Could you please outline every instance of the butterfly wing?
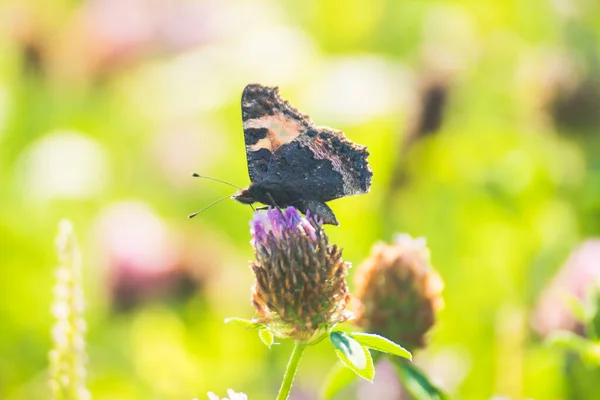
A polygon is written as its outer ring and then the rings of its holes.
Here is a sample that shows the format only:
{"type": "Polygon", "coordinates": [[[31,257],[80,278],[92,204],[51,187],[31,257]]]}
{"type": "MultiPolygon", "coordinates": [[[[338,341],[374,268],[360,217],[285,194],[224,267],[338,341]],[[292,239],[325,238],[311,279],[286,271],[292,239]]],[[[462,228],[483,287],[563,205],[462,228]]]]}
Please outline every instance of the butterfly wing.
{"type": "Polygon", "coordinates": [[[344,133],[327,127],[317,127],[308,116],[296,109],[279,95],[277,87],[268,87],[257,84],[250,84],[244,90],[242,97],[242,115],[249,174],[252,182],[261,184],[279,205],[293,205],[292,199],[297,202],[308,201],[324,202],[345,196],[366,193],[370,188],[372,173],[367,161],[368,153],[365,147],[355,144],[345,137],[344,133]]]}
{"type": "Polygon", "coordinates": [[[369,191],[373,174],[367,160],[369,154],[364,146],[357,145],[346,138],[343,132],[324,127],[312,127],[296,139],[281,146],[272,158],[266,179],[284,182],[286,186],[291,185],[297,193],[301,193],[301,199],[306,201],[313,200],[324,202],[350,195],[356,195],[365,193],[369,191]]]}
{"type": "Polygon", "coordinates": [[[280,96],[277,87],[269,87],[258,84],[249,84],[244,90],[242,96],[242,116],[247,158],[249,175],[252,182],[262,181],[266,176],[272,163],[273,154],[277,152],[282,145],[289,143],[307,131],[313,124],[309,117],[294,108],[280,96]]]}

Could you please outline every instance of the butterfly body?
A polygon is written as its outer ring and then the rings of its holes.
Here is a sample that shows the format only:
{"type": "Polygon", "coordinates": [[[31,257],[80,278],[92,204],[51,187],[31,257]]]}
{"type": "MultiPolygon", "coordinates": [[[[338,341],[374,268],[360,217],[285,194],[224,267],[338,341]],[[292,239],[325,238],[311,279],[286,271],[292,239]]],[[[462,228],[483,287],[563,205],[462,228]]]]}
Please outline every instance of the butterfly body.
{"type": "Polygon", "coordinates": [[[242,113],[247,159],[251,185],[234,195],[233,199],[245,204],[257,202],[272,206],[281,207],[294,206],[305,214],[308,210],[326,223],[338,225],[337,219],[325,202],[345,196],[367,193],[370,187],[372,173],[367,161],[368,152],[364,146],[357,145],[346,138],[343,132],[324,127],[317,127],[306,114],[301,113],[280,97],[276,87],[268,87],[257,84],[251,84],[246,87],[242,96],[242,113]]]}

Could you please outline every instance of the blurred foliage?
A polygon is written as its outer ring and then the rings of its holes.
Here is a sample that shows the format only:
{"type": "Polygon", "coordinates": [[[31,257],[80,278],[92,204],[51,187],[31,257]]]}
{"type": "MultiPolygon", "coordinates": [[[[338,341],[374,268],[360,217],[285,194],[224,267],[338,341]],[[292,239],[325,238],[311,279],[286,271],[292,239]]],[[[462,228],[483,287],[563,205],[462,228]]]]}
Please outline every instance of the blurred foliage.
{"type": "MultiPolygon", "coordinates": [[[[320,124],[341,128],[352,141],[369,146],[374,177],[371,193],[330,203],[342,225],[327,228],[331,241],[343,247],[345,259],[359,265],[375,241],[390,240],[397,231],[427,238],[434,266],[445,280],[445,306],[427,348],[416,355],[417,365],[454,398],[564,398],[569,392],[561,351],[547,346],[531,328],[530,317],[542,291],[571,251],[585,238],[600,235],[600,129],[597,112],[600,102],[600,4],[591,0],[513,1],[415,1],[375,0],[242,1],[56,0],[47,2],[4,0],[0,10],[0,399],[47,398],[47,371],[54,267],[53,240],[60,217],[72,219],[82,245],[88,323],[89,389],[99,399],[185,399],[233,388],[255,398],[270,398],[277,391],[291,347],[286,342],[267,349],[256,336],[223,324],[227,316],[251,317],[249,208],[226,200],[190,221],[185,215],[231,192],[228,186],[190,178],[193,171],[243,185],[248,183],[239,101],[243,87],[251,81],[280,86],[282,95],[320,124]],[[427,89],[443,90],[438,111],[429,110],[427,89]],[[441,119],[432,125],[418,120],[433,115],[441,119]]],[[[317,347],[305,355],[296,382],[297,397],[313,398],[335,358],[317,347]]]]}

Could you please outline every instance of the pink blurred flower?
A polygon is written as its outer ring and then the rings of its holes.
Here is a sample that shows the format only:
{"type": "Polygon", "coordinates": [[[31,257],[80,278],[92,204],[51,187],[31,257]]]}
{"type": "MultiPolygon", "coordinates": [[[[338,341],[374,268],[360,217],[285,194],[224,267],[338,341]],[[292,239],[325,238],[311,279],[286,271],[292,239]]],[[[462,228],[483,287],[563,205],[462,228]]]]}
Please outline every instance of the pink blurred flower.
{"type": "Polygon", "coordinates": [[[543,292],[532,317],[532,325],[540,334],[545,335],[557,330],[581,331],[581,325],[575,318],[568,308],[569,297],[584,301],[589,290],[600,283],[600,239],[589,239],[582,244],[572,252],[553,280],[543,292]]]}
{"type": "Polygon", "coordinates": [[[93,80],[130,63],[155,54],[184,51],[188,48],[208,42],[218,30],[216,25],[212,23],[212,17],[220,7],[217,3],[199,3],[180,2],[168,3],[149,0],[90,0],[81,4],[56,34],[58,39],[45,44],[50,48],[51,58],[51,70],[61,80],[93,80]]]}
{"type": "Polygon", "coordinates": [[[191,268],[185,265],[189,262],[194,263],[181,244],[159,216],[146,204],[134,201],[128,201],[111,205],[100,214],[97,225],[100,246],[108,267],[109,290],[113,304],[118,309],[126,309],[149,299],[169,297],[176,295],[185,295],[194,290],[198,283],[195,276],[191,274],[191,268]]]}

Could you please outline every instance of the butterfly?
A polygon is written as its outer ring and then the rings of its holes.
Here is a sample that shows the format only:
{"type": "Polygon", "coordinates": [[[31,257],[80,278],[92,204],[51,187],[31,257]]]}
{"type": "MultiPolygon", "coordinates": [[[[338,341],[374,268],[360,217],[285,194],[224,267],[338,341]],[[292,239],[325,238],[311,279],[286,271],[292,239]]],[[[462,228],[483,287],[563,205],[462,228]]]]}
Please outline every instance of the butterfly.
{"type": "Polygon", "coordinates": [[[369,192],[373,174],[367,160],[369,154],[364,146],[358,145],[349,140],[342,131],[315,125],[309,116],[296,109],[279,95],[278,87],[270,87],[259,84],[250,84],[244,89],[241,101],[243,126],[249,175],[251,184],[233,195],[233,199],[244,204],[252,204],[256,202],[275,207],[293,206],[306,215],[309,210],[311,215],[318,217],[326,224],[339,225],[337,218],[326,202],[345,196],[363,194],[369,192]]]}

